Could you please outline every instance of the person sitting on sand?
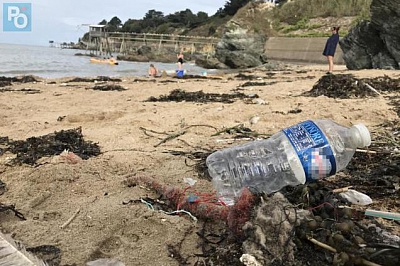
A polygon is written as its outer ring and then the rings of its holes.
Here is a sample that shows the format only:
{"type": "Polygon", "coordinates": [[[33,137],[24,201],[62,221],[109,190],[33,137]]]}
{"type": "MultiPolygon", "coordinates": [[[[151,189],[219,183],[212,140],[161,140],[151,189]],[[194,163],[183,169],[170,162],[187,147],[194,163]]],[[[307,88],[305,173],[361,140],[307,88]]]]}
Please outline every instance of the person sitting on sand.
{"type": "Polygon", "coordinates": [[[158,74],[158,69],[153,65],[155,64],[150,64],[149,71],[148,70],[148,75],[152,77],[156,77],[158,74]]]}
{"type": "Polygon", "coordinates": [[[182,49],[179,55],[178,53],[177,56],[178,62],[177,60],[178,65],[178,69],[181,70],[182,70],[183,61],[184,57],[182,49]]]}

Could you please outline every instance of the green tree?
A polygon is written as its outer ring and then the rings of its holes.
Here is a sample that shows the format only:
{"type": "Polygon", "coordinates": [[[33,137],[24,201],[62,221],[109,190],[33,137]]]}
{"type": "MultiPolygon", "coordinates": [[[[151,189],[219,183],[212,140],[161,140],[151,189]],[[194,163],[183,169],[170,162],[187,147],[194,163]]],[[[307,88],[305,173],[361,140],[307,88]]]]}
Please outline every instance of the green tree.
{"type": "Polygon", "coordinates": [[[107,25],[106,27],[107,31],[111,32],[115,32],[116,31],[120,29],[118,28],[120,28],[122,24],[121,25],[122,21],[116,16],[115,16],[105,25],[107,25]]]}
{"type": "Polygon", "coordinates": [[[102,21],[97,24],[100,25],[107,25],[108,21],[107,23],[107,20],[103,19],[102,21]]]}
{"type": "Polygon", "coordinates": [[[235,14],[240,8],[244,6],[252,0],[230,0],[225,3],[224,8],[223,10],[225,14],[231,16],[235,14]]]}
{"type": "Polygon", "coordinates": [[[166,22],[166,20],[163,14],[163,12],[152,9],[153,10],[149,10],[145,15],[142,21],[142,24],[143,28],[148,28],[148,31],[150,31],[154,30],[160,25],[166,22]]]}

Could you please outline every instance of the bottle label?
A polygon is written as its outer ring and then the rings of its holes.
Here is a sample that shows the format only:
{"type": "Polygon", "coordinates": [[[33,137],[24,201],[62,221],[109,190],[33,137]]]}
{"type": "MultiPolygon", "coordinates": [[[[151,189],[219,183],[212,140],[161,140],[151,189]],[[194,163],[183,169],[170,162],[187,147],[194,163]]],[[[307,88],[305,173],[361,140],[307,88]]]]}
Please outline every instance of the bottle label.
{"type": "Polygon", "coordinates": [[[312,121],[308,120],[282,130],[294,148],[301,162],[308,182],[326,177],[336,173],[336,161],[332,150],[325,135],[319,127],[312,121]]]}

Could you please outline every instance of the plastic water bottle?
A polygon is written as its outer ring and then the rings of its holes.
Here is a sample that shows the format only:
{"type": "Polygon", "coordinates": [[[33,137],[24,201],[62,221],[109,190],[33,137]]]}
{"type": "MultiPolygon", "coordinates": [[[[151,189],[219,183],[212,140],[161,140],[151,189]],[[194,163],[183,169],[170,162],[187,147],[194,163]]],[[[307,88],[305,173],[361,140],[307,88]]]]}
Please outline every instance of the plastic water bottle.
{"type": "Polygon", "coordinates": [[[206,162],[213,184],[217,191],[220,200],[229,205],[234,205],[234,199],[238,197],[242,188],[247,187],[254,193],[264,193],[268,194],[278,191],[286,186],[295,186],[330,176],[345,168],[355,153],[356,148],[362,148],[370,145],[371,139],[368,129],[360,123],[349,128],[328,120],[308,120],[284,129],[267,139],[254,141],[215,152],[206,158],[206,162]]]}

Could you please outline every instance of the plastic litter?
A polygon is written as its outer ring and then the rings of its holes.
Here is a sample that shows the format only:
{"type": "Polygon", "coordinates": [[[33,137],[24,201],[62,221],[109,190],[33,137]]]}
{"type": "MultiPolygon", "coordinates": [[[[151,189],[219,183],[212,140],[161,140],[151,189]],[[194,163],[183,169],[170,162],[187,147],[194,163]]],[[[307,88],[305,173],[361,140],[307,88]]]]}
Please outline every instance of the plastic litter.
{"type": "Polygon", "coordinates": [[[363,193],[356,191],[357,190],[348,189],[348,190],[339,194],[341,196],[350,202],[350,203],[365,206],[373,203],[372,199],[367,195],[363,193]]]}

